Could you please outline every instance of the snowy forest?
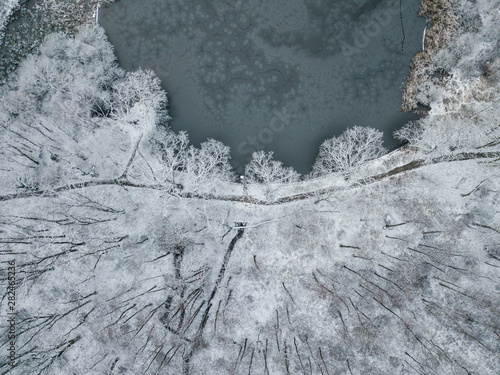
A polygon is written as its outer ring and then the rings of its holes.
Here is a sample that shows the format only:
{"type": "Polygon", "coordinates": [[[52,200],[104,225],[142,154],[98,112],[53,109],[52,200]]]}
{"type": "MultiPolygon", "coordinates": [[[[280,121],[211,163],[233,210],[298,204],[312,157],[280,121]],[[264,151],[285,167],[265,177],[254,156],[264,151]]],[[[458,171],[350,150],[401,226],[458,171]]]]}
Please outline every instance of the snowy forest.
{"type": "MultiPolygon", "coordinates": [[[[103,29],[83,9],[67,29],[45,35],[42,42],[15,67],[0,88],[0,338],[0,374],[265,374],[347,374],[498,374],[500,363],[500,51],[500,0],[422,0],[421,13],[429,20],[422,51],[414,59],[403,96],[406,109],[422,110],[423,117],[404,126],[393,135],[407,144],[389,153],[384,149],[380,130],[356,126],[322,144],[310,174],[303,176],[274,158],[272,152],[256,151],[241,177],[232,170],[229,147],[213,138],[194,148],[186,132],[174,132],[169,126],[168,97],[152,70],[125,71],[120,68],[103,29]]],[[[6,2],[1,13],[1,29],[17,3],[6,2]]],[[[48,8],[67,3],[63,0],[46,0],[48,8]]],[[[71,14],[69,8],[61,6],[61,14],[71,14]]]]}

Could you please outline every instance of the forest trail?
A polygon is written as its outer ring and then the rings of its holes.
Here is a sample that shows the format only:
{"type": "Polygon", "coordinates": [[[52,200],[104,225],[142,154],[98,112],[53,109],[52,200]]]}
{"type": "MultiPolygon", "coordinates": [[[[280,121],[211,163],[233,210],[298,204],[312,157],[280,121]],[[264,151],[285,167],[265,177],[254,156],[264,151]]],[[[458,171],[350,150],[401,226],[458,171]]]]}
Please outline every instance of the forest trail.
{"type": "MultiPolygon", "coordinates": [[[[383,173],[367,177],[357,180],[346,186],[319,189],[267,201],[250,196],[240,195],[222,195],[187,193],[169,191],[167,192],[173,196],[186,199],[196,199],[246,203],[255,205],[270,206],[279,205],[343,191],[347,191],[360,186],[364,186],[426,166],[449,162],[457,162],[478,159],[500,159],[500,152],[467,152],[465,153],[436,157],[429,160],[421,159],[417,159],[383,173]]],[[[118,178],[116,179],[89,181],[62,186],[52,189],[24,192],[0,196],[0,202],[33,197],[43,197],[48,198],[56,196],[60,193],[67,191],[77,190],[89,187],[113,185],[136,188],[160,190],[166,191],[165,186],[161,185],[157,185],[139,184],[131,182],[125,178],[118,178]]]]}

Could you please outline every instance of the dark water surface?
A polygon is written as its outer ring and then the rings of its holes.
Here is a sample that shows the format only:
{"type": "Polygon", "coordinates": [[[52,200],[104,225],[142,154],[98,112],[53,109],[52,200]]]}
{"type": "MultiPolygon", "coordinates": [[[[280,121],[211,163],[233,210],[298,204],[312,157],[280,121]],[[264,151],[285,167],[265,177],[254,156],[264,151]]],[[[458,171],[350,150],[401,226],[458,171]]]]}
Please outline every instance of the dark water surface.
{"type": "Polygon", "coordinates": [[[253,151],[261,149],[273,151],[276,158],[304,173],[309,171],[322,141],[354,125],[371,126],[384,131],[387,148],[398,146],[391,133],[416,116],[399,112],[401,90],[412,56],[420,50],[425,20],[417,17],[419,0],[401,0],[380,0],[246,0],[121,0],[100,12],[100,21],[114,46],[121,66],[127,70],[152,69],[161,79],[170,101],[171,126],[175,130],[188,130],[192,143],[197,144],[211,137],[231,146],[233,160],[240,167],[248,161],[253,151]]]}

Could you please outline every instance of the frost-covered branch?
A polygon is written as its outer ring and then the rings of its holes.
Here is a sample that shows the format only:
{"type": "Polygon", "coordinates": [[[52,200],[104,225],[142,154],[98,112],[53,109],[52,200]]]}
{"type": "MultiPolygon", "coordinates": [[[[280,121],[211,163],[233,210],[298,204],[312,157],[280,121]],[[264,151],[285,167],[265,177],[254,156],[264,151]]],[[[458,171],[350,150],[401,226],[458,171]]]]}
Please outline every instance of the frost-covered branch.
{"type": "Polygon", "coordinates": [[[341,135],[324,141],[320,148],[318,156],[314,165],[312,175],[317,176],[325,175],[334,172],[342,172],[348,174],[352,171],[354,167],[361,165],[380,156],[386,152],[382,139],[383,133],[373,128],[356,126],[347,130],[341,135]]]}
{"type": "Polygon", "coordinates": [[[253,153],[252,158],[245,168],[245,176],[248,181],[252,183],[261,183],[265,184],[276,183],[287,183],[299,181],[299,174],[292,168],[283,166],[282,162],[273,159],[273,152],[258,151],[253,153]]]}

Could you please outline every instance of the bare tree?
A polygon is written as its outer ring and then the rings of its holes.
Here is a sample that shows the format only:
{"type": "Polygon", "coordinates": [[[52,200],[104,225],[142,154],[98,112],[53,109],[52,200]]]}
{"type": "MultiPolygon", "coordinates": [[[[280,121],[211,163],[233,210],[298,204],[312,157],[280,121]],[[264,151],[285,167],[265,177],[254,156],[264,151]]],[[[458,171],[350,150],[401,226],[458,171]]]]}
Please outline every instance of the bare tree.
{"type": "Polygon", "coordinates": [[[421,138],[423,134],[423,129],[422,124],[418,121],[411,121],[399,129],[394,132],[394,137],[399,140],[407,143],[411,146],[415,146],[416,144],[421,138]]]}
{"type": "Polygon", "coordinates": [[[133,72],[127,73],[125,79],[116,81],[113,87],[112,101],[113,109],[113,117],[118,120],[125,121],[141,127],[151,129],[155,126],[169,119],[166,108],[167,106],[167,98],[166,93],[161,89],[160,81],[151,70],[139,70],[133,72]]]}
{"type": "Polygon", "coordinates": [[[234,173],[230,164],[230,148],[222,143],[212,139],[209,140],[201,144],[200,148],[190,147],[186,156],[185,171],[192,183],[196,186],[202,182],[219,181],[234,181],[234,173]]]}
{"type": "Polygon", "coordinates": [[[166,182],[176,184],[177,176],[185,167],[185,163],[189,147],[189,139],[187,133],[183,131],[176,133],[168,129],[159,128],[153,135],[150,141],[152,154],[156,155],[149,161],[150,170],[153,174],[153,179],[157,182],[161,183],[166,182]]]}
{"type": "Polygon", "coordinates": [[[273,152],[258,151],[253,153],[251,161],[247,165],[245,169],[245,177],[252,183],[262,183],[266,184],[273,183],[286,183],[298,181],[300,175],[292,168],[283,166],[282,162],[273,159],[273,152]]]}
{"type": "Polygon", "coordinates": [[[320,148],[318,156],[314,165],[312,175],[319,176],[334,172],[339,172],[350,173],[354,167],[376,158],[384,154],[387,150],[383,147],[382,132],[372,128],[356,126],[347,130],[341,135],[324,141],[320,148]]]}

